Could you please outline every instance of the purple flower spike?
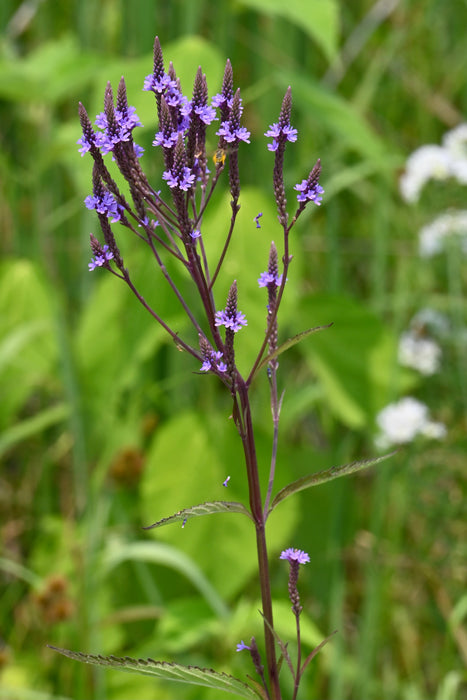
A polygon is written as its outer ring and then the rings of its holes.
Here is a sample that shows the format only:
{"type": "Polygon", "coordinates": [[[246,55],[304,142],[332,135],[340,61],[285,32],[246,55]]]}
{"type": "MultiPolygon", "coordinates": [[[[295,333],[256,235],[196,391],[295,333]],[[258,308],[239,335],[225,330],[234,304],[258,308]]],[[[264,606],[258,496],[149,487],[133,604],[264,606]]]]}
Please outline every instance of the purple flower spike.
{"type": "Polygon", "coordinates": [[[237,644],[236,651],[239,652],[243,650],[251,650],[251,647],[245,644],[242,639],[241,643],[237,644]]]}
{"type": "Polygon", "coordinates": [[[259,222],[259,220],[263,215],[263,213],[261,212],[254,217],[254,221],[256,222],[256,228],[259,229],[261,228],[261,226],[259,222]]]}
{"type": "Polygon", "coordinates": [[[301,183],[294,186],[294,189],[300,193],[297,196],[297,200],[300,202],[313,201],[318,206],[320,206],[322,199],[322,194],[324,194],[324,189],[320,185],[316,183],[310,185],[308,179],[304,179],[301,183]]]}
{"type": "Polygon", "coordinates": [[[296,561],[300,564],[307,564],[310,560],[309,555],[305,552],[301,550],[292,548],[289,548],[281,552],[280,559],[285,559],[291,562],[296,561]]]}

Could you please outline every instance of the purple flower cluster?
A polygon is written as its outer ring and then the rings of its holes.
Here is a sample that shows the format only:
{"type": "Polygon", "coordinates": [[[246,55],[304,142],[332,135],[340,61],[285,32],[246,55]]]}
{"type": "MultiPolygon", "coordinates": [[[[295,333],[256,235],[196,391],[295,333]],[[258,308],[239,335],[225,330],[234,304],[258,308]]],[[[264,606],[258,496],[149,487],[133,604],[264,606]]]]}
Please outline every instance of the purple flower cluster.
{"type": "Polygon", "coordinates": [[[242,326],[247,326],[247,321],[245,315],[237,310],[234,314],[228,312],[228,309],[216,312],[215,319],[215,325],[220,326],[222,325],[236,333],[240,330],[242,326]]]}
{"type": "Polygon", "coordinates": [[[170,170],[164,172],[162,176],[167,182],[170,188],[177,188],[181,190],[185,191],[189,190],[192,186],[195,180],[195,176],[189,168],[185,166],[180,174],[176,172],[175,173],[174,169],[170,170]]]}
{"type": "Polygon", "coordinates": [[[221,136],[229,143],[238,143],[239,141],[243,141],[250,144],[249,136],[250,138],[250,133],[245,127],[241,126],[234,126],[231,120],[222,122],[220,129],[215,134],[221,136]]]}
{"type": "Polygon", "coordinates": [[[297,196],[297,200],[302,203],[308,201],[312,201],[318,206],[320,206],[322,199],[322,195],[324,194],[324,190],[319,184],[315,183],[310,184],[308,179],[304,179],[301,183],[294,186],[294,189],[300,193],[297,196]]]}
{"type": "Polygon", "coordinates": [[[300,564],[304,564],[309,563],[310,559],[308,554],[302,550],[291,548],[289,548],[281,552],[280,559],[288,560],[290,562],[296,561],[300,564]]]}
{"type": "Polygon", "coordinates": [[[106,190],[104,190],[102,194],[89,195],[85,200],[85,204],[88,209],[95,209],[99,214],[103,214],[111,218],[111,222],[113,223],[120,220],[121,216],[120,211],[121,208],[111,193],[106,190]]]}
{"type": "Polygon", "coordinates": [[[277,151],[280,143],[285,141],[296,142],[298,131],[289,124],[281,126],[277,123],[273,123],[264,135],[269,138],[273,138],[272,143],[268,144],[267,148],[271,151],[277,151]]]}
{"type": "MultiPolygon", "coordinates": [[[[82,146],[79,150],[82,156],[94,146],[99,147],[103,155],[113,151],[116,144],[130,141],[133,129],[138,126],[142,125],[136,113],[136,107],[130,106],[123,110],[114,109],[114,113],[115,119],[110,127],[105,111],[98,114],[95,121],[95,125],[102,131],[93,134],[93,141],[85,134],[76,142],[82,146]]],[[[137,157],[141,157],[145,149],[134,143],[134,150],[137,157]]]]}
{"type": "Polygon", "coordinates": [[[223,353],[219,351],[210,351],[205,358],[201,367],[201,371],[206,372],[211,370],[216,371],[223,373],[227,371],[227,365],[222,361],[223,357],[223,353]]]}
{"type": "Polygon", "coordinates": [[[277,288],[281,285],[282,281],[282,274],[276,274],[266,271],[261,274],[258,280],[258,284],[260,288],[269,286],[274,284],[277,288]]]}
{"type": "Polygon", "coordinates": [[[113,254],[109,249],[109,245],[104,245],[101,254],[97,254],[93,257],[88,265],[89,271],[93,271],[97,267],[102,267],[107,263],[114,258],[113,254]]]}

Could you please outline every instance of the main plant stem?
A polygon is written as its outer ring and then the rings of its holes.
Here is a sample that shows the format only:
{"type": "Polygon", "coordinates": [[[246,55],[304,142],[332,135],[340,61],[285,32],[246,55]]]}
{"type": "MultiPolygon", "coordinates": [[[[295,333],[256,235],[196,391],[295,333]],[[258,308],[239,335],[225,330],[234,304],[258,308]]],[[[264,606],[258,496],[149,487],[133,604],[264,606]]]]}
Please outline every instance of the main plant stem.
{"type": "Polygon", "coordinates": [[[281,696],[276,658],[275,643],[273,632],[273,617],[269,570],[265,529],[265,517],[263,511],[261,493],[250,403],[246,383],[242,378],[238,377],[237,391],[240,402],[241,415],[239,420],[240,430],[246,463],[249,488],[250,509],[255,523],[258,562],[262,604],[262,611],[264,618],[264,630],[267,673],[269,679],[271,700],[281,700],[281,696]]]}

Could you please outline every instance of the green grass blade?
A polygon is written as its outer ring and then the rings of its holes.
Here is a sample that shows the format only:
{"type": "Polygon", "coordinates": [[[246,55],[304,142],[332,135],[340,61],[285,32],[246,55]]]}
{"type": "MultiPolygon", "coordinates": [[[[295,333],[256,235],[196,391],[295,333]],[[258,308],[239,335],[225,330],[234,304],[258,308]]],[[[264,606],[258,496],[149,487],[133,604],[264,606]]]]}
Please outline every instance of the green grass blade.
{"type": "Polygon", "coordinates": [[[35,435],[56,424],[60,423],[69,417],[69,407],[65,402],[44,410],[32,417],[19,422],[3,432],[0,438],[0,457],[11,448],[18,443],[35,435]]]}

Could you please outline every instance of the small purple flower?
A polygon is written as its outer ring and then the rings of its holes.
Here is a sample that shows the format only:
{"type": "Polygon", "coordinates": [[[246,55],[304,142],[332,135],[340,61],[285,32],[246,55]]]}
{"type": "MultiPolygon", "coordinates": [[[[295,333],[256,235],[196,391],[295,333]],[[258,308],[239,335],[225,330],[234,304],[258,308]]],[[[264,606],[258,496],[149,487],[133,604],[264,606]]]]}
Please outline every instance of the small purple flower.
{"type": "Polygon", "coordinates": [[[276,151],[280,141],[284,141],[296,142],[298,131],[289,124],[285,124],[284,126],[280,127],[278,123],[273,123],[265,134],[266,137],[273,138],[272,143],[267,146],[269,151],[276,151]]]}
{"type": "Polygon", "coordinates": [[[183,169],[183,175],[178,175],[171,170],[165,171],[162,176],[167,182],[170,188],[177,188],[181,190],[186,191],[190,189],[196,177],[186,165],[183,169]]]}
{"type": "Polygon", "coordinates": [[[241,639],[241,643],[237,644],[236,651],[239,652],[243,650],[251,650],[251,647],[247,645],[241,639]]]}
{"type": "Polygon", "coordinates": [[[310,559],[308,554],[302,550],[291,548],[289,548],[281,552],[280,559],[285,559],[291,562],[296,561],[300,564],[309,563],[310,559]]]}
{"type": "Polygon", "coordinates": [[[195,240],[201,237],[201,231],[198,229],[191,231],[190,235],[193,240],[195,240]]]}
{"type": "Polygon", "coordinates": [[[282,284],[282,274],[274,274],[267,271],[260,274],[260,278],[258,280],[259,287],[266,287],[273,284],[278,287],[282,284]]]}
{"type": "Polygon", "coordinates": [[[111,193],[106,190],[104,190],[103,194],[95,195],[90,195],[84,200],[85,204],[88,209],[95,209],[100,214],[104,214],[111,218],[111,222],[113,223],[121,219],[120,211],[120,207],[111,193]]]}
{"type": "Polygon", "coordinates": [[[261,212],[254,217],[254,221],[256,222],[256,228],[259,229],[261,228],[261,226],[259,222],[259,220],[263,215],[263,213],[261,212]]]}
{"type": "Polygon", "coordinates": [[[172,80],[168,74],[164,74],[159,78],[154,75],[155,74],[151,74],[145,77],[144,82],[143,91],[152,91],[155,93],[162,94],[166,90],[176,87],[176,81],[172,80]]]}
{"type": "Polygon", "coordinates": [[[84,134],[83,133],[83,136],[76,142],[82,147],[78,150],[82,157],[86,154],[85,153],[89,151],[93,145],[96,145],[95,140],[92,144],[84,134]]]}
{"type": "Polygon", "coordinates": [[[246,318],[244,314],[238,311],[235,312],[235,315],[228,314],[227,310],[226,310],[216,312],[215,323],[216,326],[220,326],[223,325],[227,328],[229,328],[235,332],[238,332],[242,326],[246,326],[247,322],[246,318]]]}
{"type": "Polygon", "coordinates": [[[222,361],[223,357],[223,353],[219,351],[210,351],[208,355],[206,356],[200,369],[200,371],[206,372],[211,370],[216,371],[223,373],[227,371],[226,363],[222,361]]]}
{"type": "Polygon", "coordinates": [[[223,136],[226,142],[231,143],[241,141],[248,143],[250,143],[249,136],[250,138],[250,132],[246,128],[241,126],[237,127],[233,127],[230,121],[222,122],[220,129],[216,133],[216,135],[223,136]]]}
{"type": "Polygon", "coordinates": [[[213,107],[206,105],[198,105],[200,106],[195,106],[193,110],[194,112],[205,125],[210,125],[212,121],[217,120],[215,109],[213,107]]]}
{"type": "Polygon", "coordinates": [[[141,158],[144,153],[144,151],[145,149],[139,145],[135,143],[134,142],[133,146],[135,154],[137,158],[141,158]]]}
{"type": "Polygon", "coordinates": [[[212,105],[217,108],[221,108],[224,107],[228,109],[226,110],[231,110],[233,100],[233,96],[228,97],[221,93],[217,93],[219,94],[214,95],[211,101],[212,105]]]}
{"type": "Polygon", "coordinates": [[[101,267],[114,258],[113,253],[109,249],[109,245],[104,245],[102,250],[102,254],[94,256],[88,264],[89,271],[93,271],[97,267],[101,267]]]}
{"type": "Polygon", "coordinates": [[[160,131],[155,134],[155,137],[152,143],[153,146],[161,146],[170,149],[174,147],[177,142],[178,138],[178,131],[173,131],[167,134],[163,131],[160,131]]]}
{"type": "Polygon", "coordinates": [[[310,185],[307,179],[303,179],[301,183],[294,186],[294,189],[300,193],[297,196],[297,200],[300,202],[313,201],[318,206],[320,206],[322,199],[322,194],[324,194],[324,189],[320,185],[316,183],[310,185]]]}
{"type": "Polygon", "coordinates": [[[95,122],[96,126],[103,130],[97,137],[98,144],[103,154],[113,151],[116,144],[123,142],[129,142],[132,130],[136,127],[142,125],[136,113],[136,107],[130,106],[124,110],[114,109],[115,121],[111,132],[106,113],[102,112],[97,115],[95,122]]]}
{"type": "Polygon", "coordinates": [[[230,476],[226,476],[228,477],[224,480],[223,485],[225,487],[227,487],[231,477],[230,476]]]}

